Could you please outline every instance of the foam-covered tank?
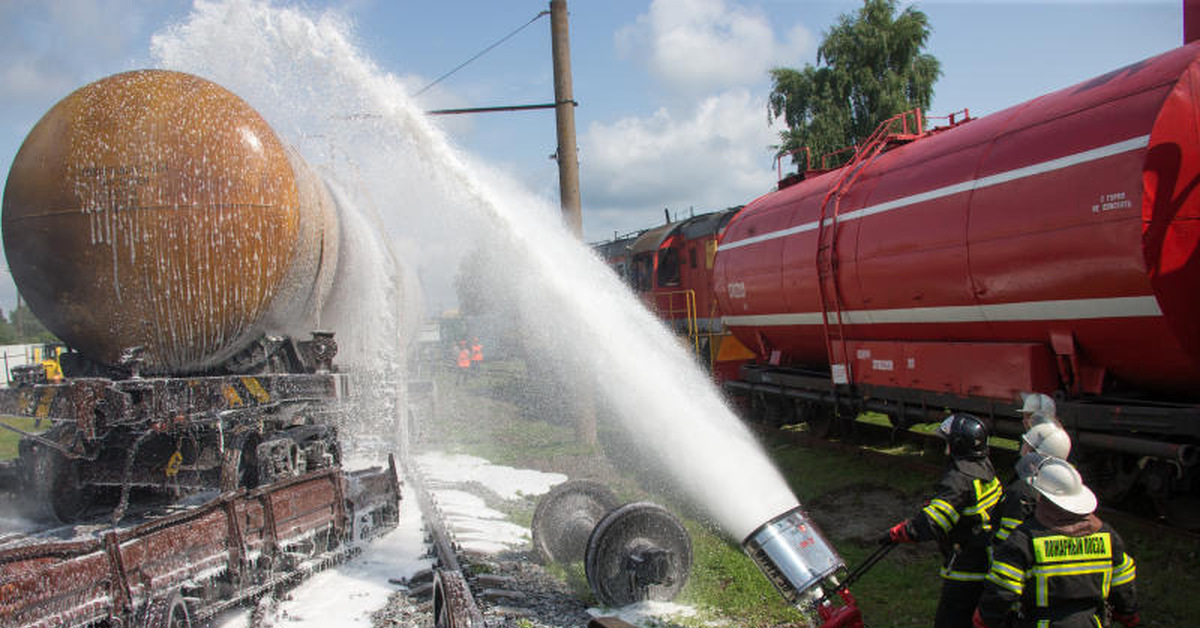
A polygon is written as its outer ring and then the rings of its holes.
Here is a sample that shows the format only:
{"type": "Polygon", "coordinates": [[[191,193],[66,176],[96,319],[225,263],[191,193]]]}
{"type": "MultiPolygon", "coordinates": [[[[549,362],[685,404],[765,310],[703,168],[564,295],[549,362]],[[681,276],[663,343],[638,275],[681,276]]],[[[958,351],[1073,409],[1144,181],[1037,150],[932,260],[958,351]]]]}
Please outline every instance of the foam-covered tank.
{"type": "Polygon", "coordinates": [[[5,188],[2,221],[4,248],[15,283],[31,309],[51,332],[95,361],[112,366],[127,347],[144,347],[145,370],[158,373],[200,372],[219,365],[264,332],[303,335],[320,325],[320,313],[335,278],[339,236],[337,210],[324,185],[251,106],[223,87],[191,74],[157,70],[141,70],[114,75],[80,88],[55,105],[30,132],[13,161],[5,188]]]}

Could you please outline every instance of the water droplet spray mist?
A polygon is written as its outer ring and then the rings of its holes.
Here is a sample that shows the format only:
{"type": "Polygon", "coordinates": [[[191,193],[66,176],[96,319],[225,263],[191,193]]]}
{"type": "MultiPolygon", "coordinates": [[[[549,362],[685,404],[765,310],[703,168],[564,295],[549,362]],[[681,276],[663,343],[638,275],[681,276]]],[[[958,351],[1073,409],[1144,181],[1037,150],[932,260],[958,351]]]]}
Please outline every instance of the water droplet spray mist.
{"type": "MultiPolygon", "coordinates": [[[[779,472],[680,343],[588,248],[578,242],[562,225],[557,208],[453,148],[441,130],[410,99],[399,78],[380,69],[353,44],[349,26],[334,13],[313,15],[300,10],[242,1],[198,4],[189,18],[154,37],[153,52],[163,67],[199,74],[232,90],[258,109],[286,141],[293,143],[339,193],[339,203],[376,213],[402,263],[418,268],[427,294],[451,285],[464,249],[483,245],[488,260],[486,276],[476,277],[519,319],[524,339],[551,368],[589,387],[630,439],[648,445],[678,491],[710,515],[734,540],[746,539],[747,550],[780,587],[808,588],[826,575],[824,566],[810,564],[815,558],[792,551],[797,531],[812,528],[779,472]]],[[[374,312],[373,307],[397,307],[395,299],[381,298],[364,307],[346,309],[395,321],[412,312],[374,312]]],[[[382,335],[374,357],[397,356],[396,338],[382,335]]],[[[395,280],[379,272],[380,282],[395,280]]],[[[343,351],[338,360],[354,359],[343,351]]]]}

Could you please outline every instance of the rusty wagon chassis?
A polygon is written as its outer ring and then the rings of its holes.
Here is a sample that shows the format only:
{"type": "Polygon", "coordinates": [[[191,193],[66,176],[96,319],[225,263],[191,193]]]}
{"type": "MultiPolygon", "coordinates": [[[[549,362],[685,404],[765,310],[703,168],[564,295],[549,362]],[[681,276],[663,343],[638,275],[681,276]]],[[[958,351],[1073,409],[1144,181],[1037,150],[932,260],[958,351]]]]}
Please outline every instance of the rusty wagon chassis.
{"type": "Polygon", "coordinates": [[[0,482],[29,517],[47,522],[37,533],[0,537],[0,626],[185,626],[277,588],[357,551],[360,542],[398,525],[400,492],[395,466],[344,473],[336,429],[349,410],[347,376],[324,369],[315,372],[156,378],[74,378],[62,382],[28,381],[0,390],[0,414],[24,417],[39,425],[31,432],[5,425],[21,434],[18,459],[0,466],[0,482]]]}
{"type": "Polygon", "coordinates": [[[84,539],[57,542],[46,538],[24,538],[0,548],[0,626],[74,626],[100,624],[115,626],[186,626],[288,584],[360,550],[362,542],[397,526],[399,488],[393,459],[388,467],[345,473],[336,468],[324,469],[256,489],[225,494],[203,505],[120,529],[109,529],[84,539]]]}

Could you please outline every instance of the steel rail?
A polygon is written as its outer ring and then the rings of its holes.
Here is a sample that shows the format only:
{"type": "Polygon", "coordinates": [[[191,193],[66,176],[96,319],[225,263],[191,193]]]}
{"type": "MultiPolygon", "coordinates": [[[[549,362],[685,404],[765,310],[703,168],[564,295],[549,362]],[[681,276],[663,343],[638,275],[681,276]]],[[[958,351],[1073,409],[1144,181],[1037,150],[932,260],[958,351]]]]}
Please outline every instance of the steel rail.
{"type": "Polygon", "coordinates": [[[440,510],[425,485],[422,474],[412,462],[405,462],[404,467],[407,480],[413,488],[427,527],[437,562],[437,568],[434,573],[433,611],[436,628],[486,628],[487,624],[472,594],[457,558],[456,547],[447,529],[440,510]]]}

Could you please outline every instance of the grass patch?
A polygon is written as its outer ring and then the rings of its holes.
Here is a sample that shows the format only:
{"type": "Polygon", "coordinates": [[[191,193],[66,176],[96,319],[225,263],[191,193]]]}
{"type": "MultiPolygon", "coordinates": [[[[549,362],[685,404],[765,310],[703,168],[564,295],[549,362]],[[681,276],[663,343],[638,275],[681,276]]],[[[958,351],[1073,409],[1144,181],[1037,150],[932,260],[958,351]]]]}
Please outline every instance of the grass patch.
{"type": "Polygon", "coordinates": [[[693,521],[684,521],[693,543],[693,565],[690,577],[677,602],[697,607],[700,612],[696,617],[676,620],[683,626],[706,626],[721,618],[736,626],[759,627],[786,625],[803,625],[804,617],[800,612],[785,603],[782,597],[739,547],[714,530],[693,521]]]}
{"type": "MultiPolygon", "coordinates": [[[[50,422],[44,419],[38,419],[26,417],[8,416],[0,416],[0,422],[26,432],[39,432],[50,428],[50,422]]],[[[19,455],[18,444],[21,437],[18,433],[0,427],[0,460],[7,460],[14,459],[19,455]]]]}
{"type": "Polygon", "coordinates": [[[889,484],[906,493],[915,493],[928,486],[935,479],[932,473],[902,469],[901,462],[892,463],[881,457],[873,456],[869,459],[861,452],[844,452],[831,449],[817,449],[787,442],[768,442],[770,455],[785,477],[796,496],[804,503],[830,492],[835,492],[850,486],[869,483],[880,483],[883,476],[894,481],[889,484]]]}

